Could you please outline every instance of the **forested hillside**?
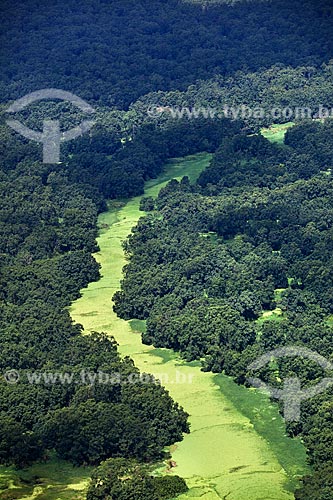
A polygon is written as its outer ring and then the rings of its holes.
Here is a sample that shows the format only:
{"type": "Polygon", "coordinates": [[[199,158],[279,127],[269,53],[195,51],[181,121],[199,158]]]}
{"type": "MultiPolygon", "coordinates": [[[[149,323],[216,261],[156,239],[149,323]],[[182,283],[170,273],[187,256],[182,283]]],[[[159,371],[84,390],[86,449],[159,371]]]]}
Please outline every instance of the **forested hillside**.
{"type": "Polygon", "coordinates": [[[234,75],[230,76],[217,75],[213,79],[201,80],[189,86],[185,92],[175,90],[168,92],[152,92],[140,98],[130,106],[130,112],[136,123],[144,121],[152,121],[164,126],[175,122],[175,116],[183,110],[183,117],[192,116],[191,111],[196,110],[200,116],[206,112],[210,118],[216,118],[224,113],[231,118],[241,119],[254,130],[259,131],[261,127],[275,123],[301,120],[305,118],[316,118],[321,109],[324,116],[325,111],[332,116],[333,102],[333,59],[317,67],[313,65],[299,66],[295,68],[281,64],[276,64],[268,69],[263,69],[255,72],[239,71],[234,75]],[[152,111],[152,117],[147,116],[147,109],[152,111]],[[167,108],[171,106],[172,112],[167,108]]]}
{"type": "Polygon", "coordinates": [[[217,74],[228,75],[240,70],[255,71],[280,63],[293,66],[315,66],[333,58],[332,25],[332,4],[327,0],[286,0],[238,2],[232,7],[222,4],[203,6],[177,0],[111,0],[86,0],[78,6],[75,0],[46,2],[35,0],[20,0],[14,4],[9,0],[2,1],[2,58],[4,69],[1,89],[2,101],[9,101],[40,88],[53,87],[69,90],[94,103],[124,108],[141,96],[155,90],[184,90],[198,79],[207,79],[217,74]]]}

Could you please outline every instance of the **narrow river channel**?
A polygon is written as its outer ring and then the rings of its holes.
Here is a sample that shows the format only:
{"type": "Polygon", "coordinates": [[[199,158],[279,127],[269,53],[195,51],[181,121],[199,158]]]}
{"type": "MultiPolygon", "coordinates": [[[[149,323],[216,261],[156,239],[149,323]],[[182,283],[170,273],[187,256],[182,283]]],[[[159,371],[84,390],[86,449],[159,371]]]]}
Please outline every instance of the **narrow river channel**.
{"type": "MultiPolygon", "coordinates": [[[[143,213],[139,211],[140,196],[121,204],[113,204],[109,211],[99,216],[100,235],[98,239],[100,251],[94,256],[101,265],[101,279],[82,291],[82,297],[72,304],[70,310],[73,319],[84,326],[85,335],[92,331],[102,331],[115,337],[119,345],[120,353],[131,357],[140,370],[163,377],[163,384],[174,398],[190,415],[191,433],[184,436],[184,440],[171,446],[172,458],[176,465],[168,473],[177,474],[185,478],[190,489],[186,495],[182,495],[179,499],[225,500],[291,500],[297,480],[306,470],[305,459],[305,450],[299,440],[291,440],[285,434],[284,424],[276,408],[267,397],[252,390],[239,387],[227,377],[201,372],[199,363],[186,363],[173,351],[142,345],[140,331],[144,322],[120,320],[114,313],[112,307],[112,295],[119,289],[123,267],[126,263],[121,244],[143,213]]],[[[193,182],[209,162],[211,155],[203,153],[169,162],[160,178],[146,182],[145,195],[155,196],[170,178],[180,178],[187,174],[193,182]]]]}

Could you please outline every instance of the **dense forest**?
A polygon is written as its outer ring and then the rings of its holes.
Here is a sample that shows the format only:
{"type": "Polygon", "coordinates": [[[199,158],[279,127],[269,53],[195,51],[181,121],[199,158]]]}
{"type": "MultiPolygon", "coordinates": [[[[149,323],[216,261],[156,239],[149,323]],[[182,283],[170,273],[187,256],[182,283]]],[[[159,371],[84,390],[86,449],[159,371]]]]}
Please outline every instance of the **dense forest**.
{"type": "Polygon", "coordinates": [[[125,375],[138,372],[130,359],[120,359],[115,342],[98,333],[93,336],[82,336],[80,326],[73,323],[65,307],[79,295],[80,288],[99,278],[99,268],[90,253],[96,249],[95,241],[97,209],[93,201],[78,187],[70,183],[64,175],[53,172],[47,175],[42,165],[31,164],[29,175],[19,169],[1,176],[2,205],[1,210],[1,368],[3,372],[14,369],[20,371],[20,382],[14,386],[1,381],[1,424],[0,453],[2,463],[13,463],[22,466],[42,456],[46,449],[56,449],[59,455],[77,464],[88,463],[96,464],[112,455],[150,459],[158,457],[166,444],[181,438],[182,432],[187,432],[186,415],[171,399],[162,388],[152,380],[150,384],[140,383],[133,388],[120,383],[113,386],[60,384],[30,384],[26,374],[32,372],[67,372],[79,374],[82,370],[116,372],[125,375]],[[156,414],[157,405],[161,410],[161,415],[156,414]]]}
{"type": "Polygon", "coordinates": [[[124,108],[141,96],[155,90],[184,90],[198,79],[207,79],[217,74],[228,75],[240,70],[255,71],[280,63],[296,67],[302,65],[316,65],[333,58],[332,25],[333,5],[327,0],[286,0],[238,2],[231,7],[221,4],[206,6],[175,0],[111,0],[85,0],[79,8],[75,0],[46,2],[38,0],[23,0],[13,3],[9,0],[1,3],[3,15],[1,47],[4,70],[1,91],[4,101],[14,99],[39,88],[56,87],[72,91],[92,102],[124,108]]]}
{"type": "MultiPolygon", "coordinates": [[[[120,317],[148,319],[144,342],[176,349],[188,360],[203,359],[203,370],[231,374],[238,383],[245,383],[248,363],[267,350],[283,345],[305,345],[328,357],[332,357],[332,187],[331,172],[333,152],[332,122],[305,121],[287,133],[284,145],[273,145],[257,133],[263,125],[289,121],[283,118],[229,120],[225,118],[175,119],[167,113],[152,117],[147,114],[148,106],[187,106],[260,105],[267,111],[274,106],[309,106],[315,112],[318,104],[333,108],[333,8],[330,0],[288,0],[215,3],[151,0],[17,1],[2,1],[0,145],[0,372],[20,371],[19,384],[9,384],[3,376],[0,380],[0,464],[24,467],[47,456],[50,451],[76,465],[91,464],[95,466],[87,499],[148,500],[170,499],[187,490],[184,480],[176,476],[161,478],[151,476],[151,464],[164,457],[164,447],[182,439],[189,430],[187,414],[154,379],[145,382],[131,359],[119,355],[115,341],[101,332],[83,337],[81,326],[73,323],[67,308],[89,282],[99,280],[99,266],[91,255],[96,249],[97,217],[107,206],[107,199],[142,195],[145,181],[160,174],[167,159],[205,151],[214,153],[212,162],[193,187],[185,176],[181,182],[171,181],[156,199],[142,198],[141,207],[147,212],[124,244],[128,263],[122,288],[115,296],[115,308],[120,317]],[[61,164],[42,164],[41,146],[18,135],[6,125],[8,105],[15,99],[46,86],[74,92],[96,108],[97,124],[90,133],[61,146],[61,164]],[[108,385],[28,383],[31,371],[80,374],[84,370],[94,373],[111,370],[140,381],[130,388],[125,384],[108,385]],[[126,485],[119,479],[126,474],[126,485]]],[[[300,500],[327,500],[333,498],[332,404],[331,389],[302,405],[302,422],[288,425],[290,435],[302,435],[315,474],[305,479],[295,496],[300,500]]],[[[80,122],[81,115],[67,104],[43,102],[21,112],[22,122],[39,131],[43,118],[60,117],[65,129],[80,122]]],[[[262,379],[276,385],[277,379],[296,371],[304,383],[318,381],[324,373],[314,363],[280,360],[277,365],[261,371],[262,379]]]]}
{"type": "Polygon", "coordinates": [[[226,109],[229,113],[229,117],[244,120],[245,124],[258,132],[262,126],[267,126],[273,123],[289,122],[289,120],[298,121],[304,118],[316,118],[320,112],[320,108],[331,112],[333,105],[333,59],[319,66],[312,65],[301,65],[296,68],[280,63],[255,72],[241,71],[229,76],[218,75],[211,79],[205,80],[200,80],[189,86],[185,92],[175,90],[168,92],[153,92],[141,97],[129,107],[129,114],[138,123],[145,121],[152,121],[162,126],[171,125],[175,121],[171,113],[167,111],[169,105],[175,111],[183,109],[206,109],[211,118],[216,117],[226,109]],[[162,113],[153,113],[152,117],[147,117],[147,109],[157,110],[162,107],[166,110],[162,113]],[[248,110],[262,109],[262,118],[258,113],[255,117],[248,110]],[[273,109],[280,110],[286,109],[285,115],[281,113],[272,113],[273,109]],[[302,116],[301,108],[304,108],[305,116],[302,116]],[[290,109],[292,113],[289,118],[290,109]]]}

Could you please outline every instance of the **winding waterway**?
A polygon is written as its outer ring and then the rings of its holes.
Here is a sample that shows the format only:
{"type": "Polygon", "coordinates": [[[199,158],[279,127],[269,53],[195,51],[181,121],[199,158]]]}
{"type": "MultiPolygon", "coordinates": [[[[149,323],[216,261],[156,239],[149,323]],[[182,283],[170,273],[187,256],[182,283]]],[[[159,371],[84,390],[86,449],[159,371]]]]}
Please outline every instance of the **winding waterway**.
{"type": "MultiPolygon", "coordinates": [[[[297,480],[305,471],[305,450],[299,440],[292,440],[286,437],[284,425],[276,407],[264,396],[255,391],[239,387],[226,377],[200,371],[200,363],[186,363],[173,351],[143,345],[139,331],[142,327],[142,322],[136,321],[129,322],[118,318],[112,310],[112,297],[115,291],[119,290],[123,267],[126,263],[121,244],[143,213],[139,211],[140,196],[114,206],[99,216],[100,233],[98,243],[100,250],[94,257],[101,265],[101,279],[82,290],[82,296],[70,307],[72,318],[83,325],[86,334],[92,331],[103,331],[115,337],[121,354],[130,356],[141,371],[152,373],[163,378],[163,384],[174,398],[190,415],[191,433],[184,436],[183,441],[172,446],[172,458],[177,465],[166,473],[175,473],[185,478],[190,489],[186,495],[182,495],[179,499],[224,500],[291,500],[297,480]]],[[[146,182],[145,196],[156,196],[159,190],[170,179],[188,175],[193,182],[210,161],[210,155],[203,153],[169,162],[164,173],[157,179],[146,182]]]]}

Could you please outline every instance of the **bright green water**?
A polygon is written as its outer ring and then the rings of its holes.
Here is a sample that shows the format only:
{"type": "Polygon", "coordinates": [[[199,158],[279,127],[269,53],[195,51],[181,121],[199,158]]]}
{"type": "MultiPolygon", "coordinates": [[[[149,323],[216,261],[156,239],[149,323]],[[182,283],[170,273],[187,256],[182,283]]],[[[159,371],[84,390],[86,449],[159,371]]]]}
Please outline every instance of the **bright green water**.
{"type": "MultiPolygon", "coordinates": [[[[133,330],[142,328],[142,322],[136,321],[129,322],[119,319],[112,310],[112,296],[119,287],[125,261],[121,244],[143,213],[138,209],[141,196],[130,200],[121,208],[109,210],[99,216],[100,234],[98,241],[100,251],[94,256],[101,265],[101,279],[82,291],[82,296],[70,308],[73,319],[83,325],[87,334],[93,330],[106,332],[116,338],[122,355],[130,355],[141,370],[163,378],[163,384],[174,398],[190,415],[191,433],[185,436],[183,441],[171,447],[173,460],[178,464],[172,471],[186,479],[191,491],[178,498],[209,500],[221,499],[232,500],[289,500],[293,498],[292,490],[295,486],[297,478],[305,472],[305,451],[300,442],[286,437],[283,422],[275,406],[271,404],[266,397],[253,390],[248,390],[238,386],[224,376],[201,372],[199,363],[185,363],[171,350],[155,348],[141,344],[141,335],[133,330]]],[[[171,162],[166,172],[157,179],[146,183],[145,195],[155,196],[170,178],[178,178],[187,174],[193,181],[209,162],[210,155],[204,153],[171,162]]]]}

